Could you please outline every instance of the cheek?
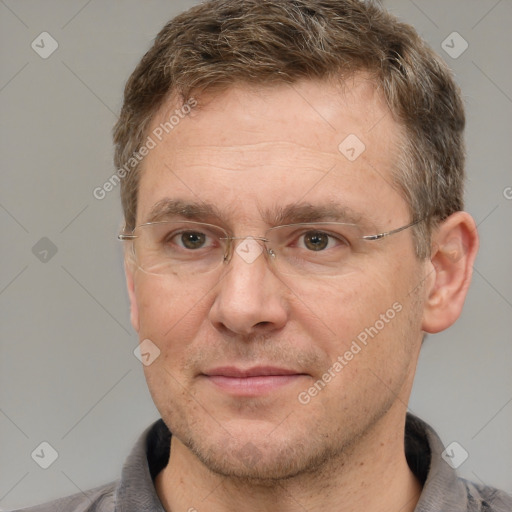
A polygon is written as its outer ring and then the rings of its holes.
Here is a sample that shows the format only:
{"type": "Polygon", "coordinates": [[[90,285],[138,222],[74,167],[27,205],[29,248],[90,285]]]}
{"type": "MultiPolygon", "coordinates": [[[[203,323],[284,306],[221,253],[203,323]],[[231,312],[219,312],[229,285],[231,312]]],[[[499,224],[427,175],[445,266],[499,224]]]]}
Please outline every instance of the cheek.
{"type": "Polygon", "coordinates": [[[175,285],[171,287],[165,278],[142,275],[137,279],[135,291],[139,310],[140,328],[139,335],[141,340],[148,338],[159,347],[164,358],[173,358],[178,355],[184,346],[188,346],[202,324],[205,314],[205,302],[200,300],[204,293],[198,294],[190,293],[189,286],[185,285],[175,285]]]}
{"type": "Polygon", "coordinates": [[[347,276],[339,280],[325,281],[320,292],[301,293],[300,309],[296,309],[295,319],[303,329],[307,329],[310,338],[320,350],[324,352],[333,363],[341,356],[343,360],[345,378],[339,380],[361,378],[357,373],[369,368],[380,368],[382,360],[393,361],[400,365],[410,358],[405,354],[408,344],[405,333],[412,334],[411,329],[419,327],[410,325],[411,317],[417,318],[417,304],[412,304],[411,283],[415,280],[405,274],[405,269],[400,270],[399,265],[389,261],[383,268],[347,276]]]}
{"type": "Polygon", "coordinates": [[[308,319],[308,323],[311,329],[323,327],[331,334],[334,339],[345,340],[367,326],[368,322],[374,322],[382,312],[393,304],[393,294],[388,283],[381,276],[360,272],[356,272],[337,279],[326,279],[316,286],[297,290],[296,295],[301,298],[298,303],[295,317],[299,323],[304,319],[308,319]]]}
{"type": "Polygon", "coordinates": [[[189,286],[185,285],[171,287],[164,278],[145,275],[139,275],[135,287],[139,311],[140,325],[139,337],[141,341],[148,339],[157,346],[160,352],[157,358],[148,366],[143,366],[148,388],[161,415],[165,417],[174,417],[172,411],[181,411],[184,416],[186,411],[194,407],[189,394],[185,390],[188,379],[187,362],[194,350],[196,340],[201,337],[198,334],[205,316],[204,302],[198,301],[205,293],[190,293],[189,286]]]}

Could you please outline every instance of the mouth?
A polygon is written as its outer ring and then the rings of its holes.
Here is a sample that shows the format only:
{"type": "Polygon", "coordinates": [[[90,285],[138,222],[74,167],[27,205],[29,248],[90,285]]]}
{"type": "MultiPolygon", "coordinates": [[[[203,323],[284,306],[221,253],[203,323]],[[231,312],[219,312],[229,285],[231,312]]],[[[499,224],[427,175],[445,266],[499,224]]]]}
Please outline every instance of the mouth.
{"type": "Polygon", "coordinates": [[[217,389],[233,396],[244,397],[254,397],[268,394],[284,387],[294,384],[308,375],[293,369],[282,368],[267,366],[260,366],[247,369],[243,369],[231,366],[210,369],[201,374],[205,379],[217,389]]]}

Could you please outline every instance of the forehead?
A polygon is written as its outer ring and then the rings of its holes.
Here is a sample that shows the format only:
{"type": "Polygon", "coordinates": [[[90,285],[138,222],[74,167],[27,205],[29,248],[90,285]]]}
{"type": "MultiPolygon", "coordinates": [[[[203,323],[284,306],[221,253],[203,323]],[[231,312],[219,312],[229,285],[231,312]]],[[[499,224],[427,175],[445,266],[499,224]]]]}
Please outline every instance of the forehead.
{"type": "MultiPolygon", "coordinates": [[[[306,193],[312,199],[335,201],[336,196],[363,196],[366,189],[367,203],[371,194],[393,195],[396,203],[397,194],[391,175],[396,159],[400,128],[393,119],[382,96],[368,77],[358,74],[341,84],[308,81],[264,87],[237,86],[216,94],[205,94],[198,98],[199,105],[180,119],[145,158],[140,179],[138,221],[144,220],[156,203],[166,198],[190,199],[225,204],[226,208],[244,214],[251,204],[256,208],[266,208],[267,203],[300,201],[306,193]]],[[[180,106],[170,101],[156,115],[150,128],[150,135],[166,123],[180,106]]]]}
{"type": "MultiPolygon", "coordinates": [[[[194,147],[194,142],[190,138],[198,138],[207,134],[212,146],[228,148],[234,146],[252,146],[255,142],[296,143],[314,152],[323,151],[330,153],[337,149],[337,142],[345,135],[356,132],[363,140],[379,124],[387,139],[392,140],[394,131],[399,131],[400,127],[394,122],[383,95],[369,75],[358,73],[343,81],[314,81],[306,80],[295,83],[264,86],[235,85],[222,92],[203,93],[197,98],[198,104],[187,117],[172,129],[172,141],[176,149],[194,147]]],[[[151,125],[151,130],[168,121],[179,105],[176,101],[169,100],[155,115],[151,125]]]]}

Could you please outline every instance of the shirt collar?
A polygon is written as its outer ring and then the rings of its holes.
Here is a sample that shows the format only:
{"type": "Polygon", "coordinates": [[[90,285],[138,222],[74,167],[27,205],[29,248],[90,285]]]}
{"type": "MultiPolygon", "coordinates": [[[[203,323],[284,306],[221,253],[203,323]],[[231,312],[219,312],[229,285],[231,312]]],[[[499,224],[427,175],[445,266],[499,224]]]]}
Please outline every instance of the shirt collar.
{"type": "Polygon", "coordinates": [[[423,490],[414,512],[430,512],[436,510],[450,510],[450,512],[468,511],[466,489],[453,468],[441,457],[444,447],[441,440],[434,430],[426,423],[413,415],[407,414],[405,433],[405,449],[408,465],[423,486],[423,490]]]}
{"type": "Polygon", "coordinates": [[[161,419],[144,431],[138,440],[124,464],[120,480],[115,492],[116,512],[165,512],[154,486],[153,479],[166,464],[169,456],[171,434],[161,419]]]}
{"type": "MultiPolygon", "coordinates": [[[[405,435],[405,449],[407,461],[410,468],[424,487],[418,503],[415,512],[428,512],[434,510],[449,510],[453,512],[466,511],[468,500],[463,483],[457,476],[455,471],[441,456],[444,448],[440,439],[431,427],[415,416],[407,413],[405,435]]],[[[154,478],[166,466],[169,457],[171,434],[161,418],[143,432],[123,466],[122,476],[116,489],[116,512],[165,512],[154,487],[154,478]]]]}

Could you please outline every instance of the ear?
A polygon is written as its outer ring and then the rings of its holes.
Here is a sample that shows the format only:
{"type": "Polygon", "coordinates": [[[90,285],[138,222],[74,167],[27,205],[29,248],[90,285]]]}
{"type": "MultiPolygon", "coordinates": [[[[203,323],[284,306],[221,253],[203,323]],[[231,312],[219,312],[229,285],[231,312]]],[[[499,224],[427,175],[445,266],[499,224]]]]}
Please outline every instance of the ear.
{"type": "Polygon", "coordinates": [[[131,248],[126,247],[125,251],[124,264],[128,295],[130,302],[130,313],[131,323],[135,331],[139,332],[139,318],[138,307],[135,290],[135,283],[134,274],[136,270],[136,266],[131,252],[131,248]]]}
{"type": "Polygon", "coordinates": [[[434,333],[442,331],[452,325],[460,315],[471,280],[473,266],[478,249],[479,243],[476,225],[472,217],[467,212],[456,212],[442,222],[433,235],[432,244],[431,265],[433,274],[432,279],[428,279],[428,286],[426,300],[424,308],[422,329],[428,333],[434,333]]]}

